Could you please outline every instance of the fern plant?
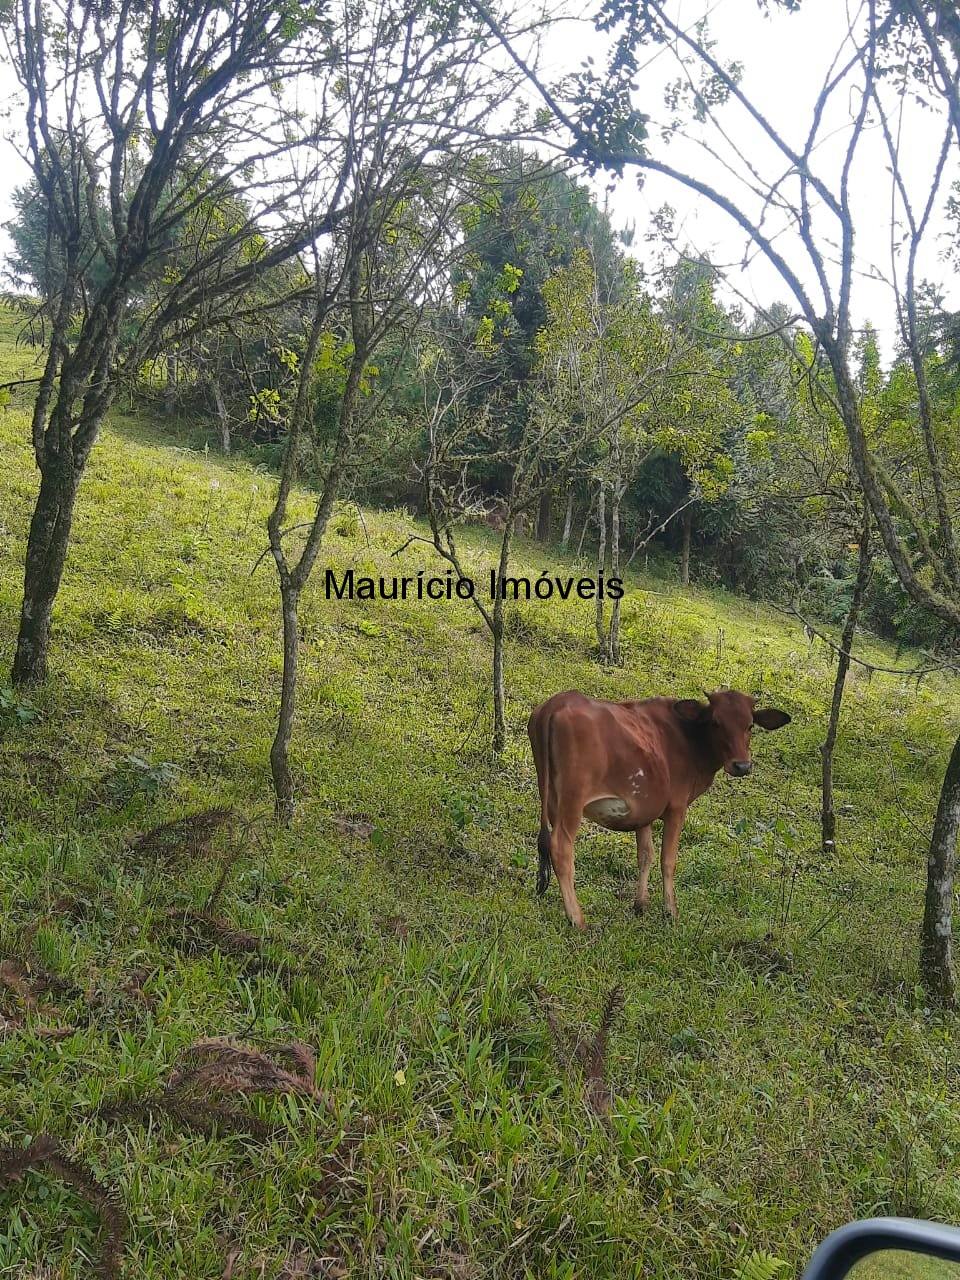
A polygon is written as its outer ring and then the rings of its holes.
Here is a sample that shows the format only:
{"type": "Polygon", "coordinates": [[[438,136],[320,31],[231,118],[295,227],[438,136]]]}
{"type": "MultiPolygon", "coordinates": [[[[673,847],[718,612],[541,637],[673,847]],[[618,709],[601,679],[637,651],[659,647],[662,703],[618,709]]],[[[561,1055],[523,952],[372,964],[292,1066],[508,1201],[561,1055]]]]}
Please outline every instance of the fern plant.
{"type": "Polygon", "coordinates": [[[789,1269],[789,1264],[785,1261],[764,1250],[756,1250],[749,1255],[738,1273],[737,1280],[776,1280],[785,1271],[789,1269]]]}

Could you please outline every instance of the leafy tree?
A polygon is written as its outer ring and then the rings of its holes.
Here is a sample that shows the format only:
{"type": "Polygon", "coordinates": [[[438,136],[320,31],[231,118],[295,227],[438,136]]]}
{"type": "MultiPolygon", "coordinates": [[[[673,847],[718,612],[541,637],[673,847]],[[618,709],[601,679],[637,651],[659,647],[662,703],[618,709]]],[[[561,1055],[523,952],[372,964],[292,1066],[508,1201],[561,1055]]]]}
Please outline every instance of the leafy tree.
{"type": "MultiPolygon", "coordinates": [[[[675,453],[696,490],[709,497],[724,489],[728,464],[720,446],[720,432],[735,403],[695,327],[672,323],[644,291],[635,269],[624,263],[612,288],[604,288],[586,252],[578,251],[567,268],[557,271],[545,287],[548,320],[537,339],[542,385],[538,410],[561,423],[577,423],[595,449],[591,469],[597,489],[598,574],[607,571],[607,495],[610,499],[610,573],[619,578],[621,571],[621,508],[625,496],[648,461],[659,453],[675,453]]],[[[619,599],[614,599],[608,630],[605,620],[605,599],[597,592],[596,622],[600,660],[620,663],[619,599]]]]}
{"type": "Polygon", "coordinates": [[[589,423],[582,419],[569,423],[534,406],[519,423],[508,428],[486,409],[484,392],[497,386],[499,374],[495,360],[487,367],[477,360],[470,336],[448,323],[423,349],[420,363],[428,449],[423,464],[424,489],[433,546],[463,580],[468,577],[459,542],[459,525],[476,514],[485,513],[482,497],[468,479],[492,467],[504,472],[508,483],[499,508],[500,541],[494,574],[496,588],[489,606],[476,592],[470,597],[492,638],[493,753],[500,754],[506,746],[506,642],[509,601],[520,599],[521,585],[509,577],[510,557],[517,519],[536,507],[556,478],[573,474],[591,444],[589,423]]]}
{"type": "Polygon", "coordinates": [[[269,544],[278,575],[283,629],[283,672],[277,728],[270,755],[278,818],[287,822],[294,812],[295,790],[289,755],[295,712],[299,643],[299,599],[317,559],[335,501],[364,444],[362,403],[377,346],[414,319],[430,297],[433,279],[449,267],[449,230],[473,195],[469,169],[479,149],[490,144],[485,132],[514,85],[489,55],[497,43],[476,17],[445,5],[412,7],[401,16],[391,4],[375,1],[345,14],[342,98],[345,120],[345,160],[349,161],[348,205],[326,257],[316,251],[310,278],[311,297],[298,350],[290,354],[295,377],[285,404],[285,448],[277,499],[268,519],[269,544]],[[289,498],[300,470],[303,448],[315,451],[319,498],[301,545],[295,550],[285,541],[293,531],[285,527],[289,498]],[[339,330],[345,341],[324,342],[339,330]]]}
{"type": "Polygon", "coordinates": [[[345,179],[340,146],[330,143],[331,120],[299,120],[293,129],[284,104],[285,87],[301,73],[328,68],[336,42],[334,24],[257,0],[244,0],[228,12],[217,1],[121,0],[115,7],[76,6],[69,0],[14,4],[1,18],[7,58],[21,86],[24,113],[23,146],[46,217],[50,292],[43,305],[48,326],[47,356],[33,412],[32,439],[41,481],[27,546],[23,604],[13,670],[15,684],[34,684],[46,676],[51,615],[64,567],[79,484],[114,394],[123,359],[135,366],[154,351],[174,320],[194,310],[200,298],[230,295],[337,223],[345,179]],[[250,218],[208,236],[180,237],[188,221],[242,181],[258,225],[270,218],[276,231],[252,239],[250,218]],[[120,342],[129,305],[152,278],[164,284],[133,340],[120,342]]]}
{"type": "MultiPolygon", "coordinates": [[[[546,320],[545,284],[557,270],[569,265],[575,252],[587,251],[604,278],[615,276],[618,252],[611,224],[587,191],[563,170],[517,148],[505,148],[493,155],[482,172],[477,199],[463,213],[464,252],[453,278],[454,296],[475,339],[474,354],[498,374],[493,384],[484,379],[486,412],[500,425],[501,436],[520,440],[535,394],[536,336],[546,320]]],[[[539,495],[538,533],[544,539],[549,536],[552,485],[542,485],[539,495]]],[[[512,479],[500,466],[481,478],[502,493],[510,489],[512,479]]]]}
{"type": "MultiPolygon", "coordinates": [[[[29,289],[48,301],[61,292],[66,282],[67,263],[63,244],[52,232],[51,208],[39,182],[35,178],[14,191],[11,200],[15,213],[6,227],[14,248],[8,259],[8,272],[17,291],[29,289]]],[[[109,270],[109,265],[97,243],[88,207],[91,199],[99,205],[96,216],[101,221],[108,215],[102,204],[102,193],[97,190],[91,192],[87,182],[81,207],[78,288],[82,295],[89,296],[103,287],[109,270]]]]}

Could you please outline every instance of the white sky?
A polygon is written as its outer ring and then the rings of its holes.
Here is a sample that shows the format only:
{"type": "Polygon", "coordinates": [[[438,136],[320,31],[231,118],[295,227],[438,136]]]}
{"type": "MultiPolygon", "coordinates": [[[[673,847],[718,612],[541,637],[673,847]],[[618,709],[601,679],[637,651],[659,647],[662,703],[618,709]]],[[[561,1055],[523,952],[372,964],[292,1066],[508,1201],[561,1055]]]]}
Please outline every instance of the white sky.
{"type": "MultiPolygon", "coordinates": [[[[806,0],[799,14],[762,17],[755,0],[716,0],[709,6],[711,35],[717,40],[717,56],[724,62],[734,58],[744,64],[743,88],[798,145],[805,132],[812,103],[836,50],[840,47],[849,19],[844,0],[806,0]]],[[[636,171],[627,170],[608,203],[615,225],[636,224],[635,254],[644,257],[643,237],[653,211],[667,202],[677,210],[676,224],[680,241],[719,264],[737,264],[744,256],[746,236],[708,202],[656,174],[648,174],[638,191],[636,171]]],[[[874,266],[890,277],[890,178],[880,132],[875,129],[855,179],[858,262],[865,272],[874,266]]],[[[14,83],[9,68],[0,65],[0,118],[4,137],[0,147],[0,255],[10,247],[3,226],[11,215],[11,189],[27,180],[27,172],[8,139],[18,123],[16,111],[10,112],[14,83]]],[[[576,68],[589,51],[601,66],[603,40],[586,21],[562,23],[549,41],[545,78],[576,68]]],[[[922,189],[927,168],[939,144],[939,123],[932,113],[914,109],[905,115],[903,154],[914,182],[922,189]]],[[[860,278],[854,300],[854,323],[870,319],[879,330],[886,355],[892,351],[896,317],[888,286],[860,278]]],[[[747,297],[764,306],[779,299],[794,307],[787,287],[761,255],[752,252],[748,270],[731,269],[730,277],[747,297]]],[[[662,87],[679,74],[670,50],[659,48],[643,71],[637,105],[654,116],[662,115],[662,87]]],[[[944,223],[938,218],[920,274],[942,285],[949,303],[960,306],[950,269],[936,250],[943,242],[944,223]]],[[[703,156],[681,140],[664,149],[657,144],[655,153],[681,168],[687,163],[704,179],[722,178],[703,156]]],[[[753,159],[769,155],[733,108],[721,116],[753,159]]],[[[708,7],[703,0],[675,0],[672,11],[690,28],[708,7]]],[[[853,96],[846,93],[830,125],[842,131],[853,96]]],[[[802,255],[789,254],[805,284],[812,284],[813,273],[802,265],[802,255]]],[[[827,144],[820,154],[835,161],[839,151],[827,144]]],[[[605,180],[595,183],[602,204],[605,180]]],[[[791,236],[777,242],[785,250],[791,236]]]]}

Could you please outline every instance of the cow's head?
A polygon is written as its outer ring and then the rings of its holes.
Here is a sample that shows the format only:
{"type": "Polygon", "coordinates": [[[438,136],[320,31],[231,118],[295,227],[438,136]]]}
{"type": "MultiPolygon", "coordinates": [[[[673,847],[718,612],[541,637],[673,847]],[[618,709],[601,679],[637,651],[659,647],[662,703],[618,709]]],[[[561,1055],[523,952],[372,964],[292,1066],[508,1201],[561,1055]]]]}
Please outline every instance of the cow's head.
{"type": "Polygon", "coordinates": [[[772,708],[756,709],[754,697],[732,690],[721,690],[707,695],[708,701],[704,703],[693,699],[683,699],[674,703],[674,711],[685,723],[703,735],[704,744],[719,767],[732,776],[743,777],[751,773],[753,766],[750,756],[750,737],[753,726],[758,725],[767,730],[775,730],[789,723],[791,718],[786,712],[772,708]]]}

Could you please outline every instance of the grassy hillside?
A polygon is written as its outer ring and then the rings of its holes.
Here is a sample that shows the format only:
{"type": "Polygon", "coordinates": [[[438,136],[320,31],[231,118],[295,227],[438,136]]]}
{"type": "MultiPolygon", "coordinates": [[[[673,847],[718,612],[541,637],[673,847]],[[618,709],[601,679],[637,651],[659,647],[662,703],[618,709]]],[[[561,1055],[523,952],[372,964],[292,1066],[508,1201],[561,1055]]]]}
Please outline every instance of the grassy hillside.
{"type": "MultiPolygon", "coordinates": [[[[323,568],[389,575],[433,566],[422,543],[391,557],[412,530],[404,513],[339,512],[304,604],[301,700],[294,757],[302,803],[289,832],[273,828],[267,759],[279,686],[277,600],[271,561],[260,563],[271,476],[164,443],[159,426],[116,416],[89,465],[56,618],[51,680],[31,701],[0,712],[0,1148],[48,1133],[111,1194],[114,1212],[49,1162],[0,1191],[0,1276],[83,1276],[108,1243],[102,1211],[122,1229],[122,1273],[150,1280],[230,1276],[553,1277],[791,1277],[824,1232],[857,1215],[903,1213],[960,1221],[956,1021],[927,1011],[915,987],[925,843],[949,746],[959,729],[955,681],[852,675],[838,757],[838,800],[845,808],[834,861],[817,853],[818,750],[832,675],[828,653],[774,611],[727,596],[634,577],[624,613],[626,668],[605,672],[592,660],[590,604],[535,601],[514,611],[510,649],[510,745],[499,762],[488,758],[487,643],[468,603],[326,602],[323,568]],[[566,925],[555,883],[543,901],[534,895],[538,809],[524,726],[533,704],[571,685],[602,696],[689,695],[725,684],[757,692],[795,717],[792,726],[756,743],[757,772],[743,784],[724,778],[690,811],[677,876],[680,926],[634,918],[622,891],[635,874],[633,840],[585,825],[578,843],[577,886],[592,929],[577,935],[566,925]],[[316,1054],[315,1079],[279,1096],[239,1092],[251,1063],[192,1078],[165,1110],[160,1097],[188,1046],[215,1036],[265,1050],[302,1041],[316,1054]],[[590,1040],[616,983],[624,996],[605,1058],[610,1114],[597,1105],[565,1032],[590,1040]],[[130,841],[157,825],[212,806],[234,806],[237,819],[209,842],[130,841]]],[[[25,401],[14,399],[0,415],[0,626],[4,667],[13,651],[26,532],[35,488],[25,401]]],[[[555,554],[521,543],[516,567],[533,575],[559,565],[555,554]]],[[[490,570],[493,548],[479,532],[468,542],[477,576],[490,570]]],[[[31,358],[6,346],[2,366],[11,376],[31,358]]]]}

